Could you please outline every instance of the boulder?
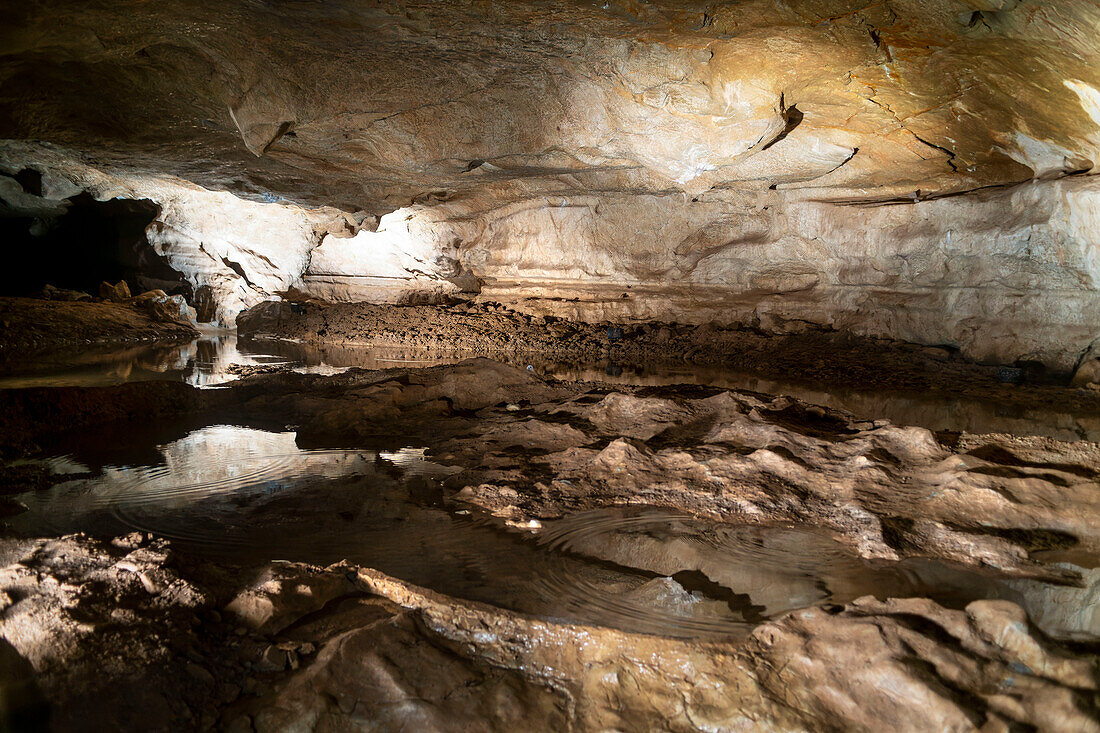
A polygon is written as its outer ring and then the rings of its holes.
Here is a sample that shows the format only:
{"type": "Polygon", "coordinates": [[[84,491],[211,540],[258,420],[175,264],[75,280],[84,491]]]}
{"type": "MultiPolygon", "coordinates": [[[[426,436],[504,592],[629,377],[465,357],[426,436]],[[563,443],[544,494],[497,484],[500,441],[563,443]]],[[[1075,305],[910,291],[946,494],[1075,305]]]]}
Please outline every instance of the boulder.
{"type": "Polygon", "coordinates": [[[114,302],[121,302],[131,298],[131,292],[127,284],[124,280],[120,280],[119,282],[113,285],[105,281],[100,284],[99,291],[101,298],[114,302]]]}
{"type": "Polygon", "coordinates": [[[1091,345],[1084,353],[1078,362],[1071,382],[1072,386],[1085,387],[1100,385],[1100,342],[1091,345]]]}
{"type": "Polygon", "coordinates": [[[283,301],[270,300],[260,303],[240,313],[236,318],[236,325],[239,335],[243,335],[274,332],[286,320],[301,312],[301,306],[283,301]]]}
{"type": "Polygon", "coordinates": [[[167,295],[160,289],[146,292],[136,298],[132,301],[158,321],[182,323],[192,325],[197,322],[196,310],[190,306],[182,295],[167,295]]]}
{"type": "Polygon", "coordinates": [[[208,285],[202,285],[195,290],[194,301],[194,305],[196,309],[198,321],[206,323],[215,321],[217,317],[217,298],[213,289],[208,285]]]}

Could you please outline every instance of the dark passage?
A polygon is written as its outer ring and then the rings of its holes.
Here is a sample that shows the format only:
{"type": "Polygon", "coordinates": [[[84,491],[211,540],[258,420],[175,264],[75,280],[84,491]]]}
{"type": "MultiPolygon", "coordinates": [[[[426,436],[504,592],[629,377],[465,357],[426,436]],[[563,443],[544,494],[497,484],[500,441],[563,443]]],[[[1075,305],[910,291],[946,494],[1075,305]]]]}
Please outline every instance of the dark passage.
{"type": "MultiPolygon", "coordinates": [[[[192,301],[191,286],[156,252],[146,239],[145,230],[159,212],[157,204],[148,200],[117,199],[98,201],[85,192],[60,203],[65,208],[56,215],[39,215],[13,207],[0,198],[0,236],[6,244],[9,262],[0,275],[0,295],[23,296],[38,293],[47,283],[60,288],[84,291],[96,296],[100,282],[126,280],[135,294],[158,287],[170,294],[182,294],[192,301]]],[[[14,176],[26,193],[40,195],[40,180],[30,171],[23,171],[14,176]]]]}

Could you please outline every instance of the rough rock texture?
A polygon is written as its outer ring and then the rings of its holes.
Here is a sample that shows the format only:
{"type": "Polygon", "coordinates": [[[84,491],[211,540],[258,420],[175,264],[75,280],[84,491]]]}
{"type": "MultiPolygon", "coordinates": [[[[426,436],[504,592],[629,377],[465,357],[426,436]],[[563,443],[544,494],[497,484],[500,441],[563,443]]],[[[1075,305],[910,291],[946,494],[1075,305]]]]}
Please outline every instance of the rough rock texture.
{"type": "MultiPolygon", "coordinates": [[[[206,425],[223,421],[295,423],[300,445],[424,445],[438,463],[456,467],[438,490],[453,508],[479,505],[523,528],[578,509],[615,505],[655,505],[732,524],[798,523],[828,532],[865,559],[933,558],[1001,577],[1019,591],[1012,601],[989,598],[951,609],[926,598],[858,599],[845,605],[812,606],[760,623],[747,638],[677,639],[537,618],[445,596],[372,570],[343,564],[324,569],[286,563],[234,569],[177,553],[168,543],[138,532],[106,543],[83,537],[0,539],[0,638],[9,646],[0,651],[0,701],[9,720],[33,720],[47,700],[56,731],[83,724],[126,730],[154,727],[244,730],[406,728],[446,730],[931,730],[1098,730],[1098,661],[1092,644],[1099,635],[1098,444],[1000,435],[942,434],[855,417],[788,398],[701,387],[614,389],[601,385],[554,382],[485,359],[452,366],[382,371],[351,370],[341,375],[257,374],[211,394],[172,384],[141,383],[113,389],[41,390],[4,394],[5,429],[21,435],[19,415],[40,415],[36,430],[67,420],[111,437],[105,423],[153,409],[192,412],[206,425]]],[[[657,564],[684,549],[645,547],[654,538],[643,532],[618,549],[657,564]]]]}
{"type": "Polygon", "coordinates": [[[1097,337],[1096,238],[1100,191],[1090,174],[1100,156],[1100,86],[1096,4],[1082,0],[1048,2],[911,1],[699,2],[517,3],[405,2],[210,6],[168,2],[152,10],[135,1],[103,6],[55,0],[13,9],[6,18],[2,57],[0,171],[41,173],[42,192],[4,178],[3,199],[21,210],[49,210],[73,193],[149,198],[163,207],[149,240],[194,285],[212,287],[221,321],[272,293],[292,291],[329,299],[410,300],[472,289],[534,311],[580,316],[736,322],[780,330],[806,322],[931,344],[951,344],[982,360],[1036,359],[1069,371],[1097,337]]]}
{"type": "Polygon", "coordinates": [[[37,351],[62,347],[79,347],[98,342],[121,343],[147,340],[186,341],[197,337],[197,330],[180,313],[161,310],[151,312],[142,307],[142,302],[121,303],[60,300],[43,300],[24,298],[0,298],[0,326],[4,332],[0,343],[0,360],[26,359],[37,351]]]}
{"type": "Polygon", "coordinates": [[[511,519],[549,518],[596,506],[641,504],[679,509],[721,520],[759,522],[796,520],[827,527],[868,558],[932,556],[1027,576],[1073,579],[1074,573],[1032,561],[1030,553],[1073,546],[1088,554],[1100,550],[1095,501],[1100,460],[1094,443],[992,435],[936,435],[924,429],[864,420],[790,399],[706,388],[638,390],[633,394],[569,384],[546,384],[530,373],[483,360],[472,360],[453,366],[386,372],[350,371],[339,376],[273,375],[252,378],[231,389],[263,393],[237,404],[237,415],[291,415],[299,426],[299,439],[313,445],[362,444],[414,434],[432,448],[435,461],[465,469],[447,480],[458,500],[478,504],[511,519]]]}
{"type": "MultiPolygon", "coordinates": [[[[936,557],[1022,576],[1082,583],[1079,571],[1041,561],[1041,552],[1071,548],[1088,556],[1100,550],[1096,502],[1100,462],[1096,443],[998,435],[943,434],[859,418],[787,398],[708,388],[639,388],[615,391],[606,387],[545,381],[532,373],[478,358],[452,366],[381,371],[353,370],[334,376],[281,373],[252,376],[210,394],[177,385],[154,385],[160,401],[176,410],[246,422],[296,424],[299,444],[318,447],[426,445],[437,462],[463,469],[445,481],[455,500],[479,505],[512,520],[556,517],[572,511],[611,505],[644,505],[671,508],[724,521],[760,523],[798,521],[826,528],[867,558],[936,557]]],[[[81,409],[77,414],[84,425],[140,408],[141,384],[125,388],[63,390],[81,409]],[[111,409],[93,410],[97,393],[111,403],[111,409]]],[[[33,409],[16,395],[7,396],[16,415],[33,409]]]]}
{"type": "Polygon", "coordinates": [[[157,216],[145,231],[146,239],[156,253],[187,279],[196,292],[205,286],[216,301],[212,318],[230,325],[236,313],[265,299],[270,293],[284,291],[295,281],[309,260],[309,253],[329,226],[345,225],[334,209],[307,211],[299,208],[248,201],[227,192],[214,192],[177,177],[113,166],[94,167],[50,147],[38,147],[20,143],[5,143],[0,158],[0,172],[15,173],[24,168],[32,157],[43,174],[34,194],[17,187],[14,194],[3,196],[6,207],[16,214],[35,214],[46,220],[64,215],[68,199],[84,191],[101,200],[117,198],[153,200],[160,207],[157,216]],[[42,213],[42,201],[52,202],[58,211],[42,213]]]}
{"type": "Polygon", "coordinates": [[[439,447],[439,460],[472,467],[449,481],[465,487],[456,498],[482,505],[509,519],[546,518],[607,504],[642,504],[684,509],[696,514],[746,521],[798,520],[826,527],[844,536],[865,557],[893,558],[917,554],[1026,573],[1028,552],[1068,545],[1095,549],[1100,539],[1094,532],[1097,480],[1091,443],[1014,440],[1005,436],[969,437],[951,448],[923,429],[864,422],[782,398],[769,401],[725,391],[702,399],[643,397],[613,392],[591,394],[554,408],[533,408],[523,420],[503,418],[506,430],[492,421],[439,447]],[[515,452],[527,453],[526,461],[516,465],[515,452]],[[573,429],[562,433],[562,421],[573,429]]]}
{"type": "MultiPolygon", "coordinates": [[[[1001,368],[976,364],[947,349],[858,337],[808,326],[795,333],[778,335],[751,329],[725,328],[713,323],[694,326],[661,322],[627,325],[606,322],[592,324],[549,316],[530,316],[498,304],[459,302],[450,305],[382,306],[367,304],[264,303],[242,313],[237,320],[239,335],[269,345],[272,339],[332,348],[379,347],[409,350],[412,360],[426,356],[485,356],[519,366],[532,365],[538,373],[561,371],[557,365],[594,365],[655,367],[691,364],[715,367],[714,379],[721,381],[725,372],[747,373],[784,381],[777,386],[763,385],[759,391],[787,394],[791,384],[814,385],[823,401],[850,387],[870,395],[911,395],[919,399],[955,399],[950,408],[961,416],[967,409],[960,401],[1006,414],[1038,409],[1072,415],[1076,427],[1066,432],[1084,438],[1100,425],[1100,390],[1062,387],[1066,375],[1047,372],[1036,364],[1023,364],[1019,376],[1026,386],[1004,383],[1001,368]],[[615,327],[620,332],[614,341],[607,334],[615,327]]],[[[604,379],[603,368],[582,379],[604,379]]]]}
{"type": "Polygon", "coordinates": [[[245,573],[177,559],[168,544],[136,534],[103,544],[77,536],[6,543],[0,577],[0,632],[15,676],[0,678],[0,699],[13,701],[3,721],[66,730],[75,726],[134,730],[155,727],[267,731],[301,727],[325,730],[416,728],[422,730],[718,730],[1002,730],[1021,725],[1053,730],[1096,731],[1097,659],[1043,638],[1012,603],[982,600],[952,611],[924,599],[858,600],[846,607],[810,608],[761,625],[746,642],[676,640],[536,619],[436,594],[371,570],[338,565],[324,570],[285,563],[245,573]],[[17,698],[11,693],[28,689],[37,693],[17,698]]]}
{"type": "MultiPolygon", "coordinates": [[[[557,692],[571,722],[580,730],[649,729],[656,724],[667,730],[774,729],[921,730],[967,729],[1029,721],[1040,726],[1096,729],[1095,712],[1083,709],[1097,684],[1095,668],[1085,659],[1071,660],[1031,639],[1022,612],[1010,603],[976,602],[963,611],[948,611],[921,599],[881,602],[866,598],[842,609],[811,609],[759,627],[745,646],[675,642],[584,627],[531,621],[473,604],[457,603],[368,571],[359,571],[358,583],[403,605],[418,609],[428,631],[450,641],[455,652],[486,657],[493,664],[519,671],[557,692]],[[981,700],[959,698],[960,685],[971,685],[984,678],[981,700]],[[1032,674],[1035,669],[1044,670],[1034,677],[1016,678],[1011,673],[1032,674]]],[[[552,720],[543,729],[556,730],[552,720]]]]}
{"type": "Polygon", "coordinates": [[[576,510],[615,505],[646,505],[681,510],[722,521],[761,523],[799,521],[826,528],[866,558],[935,557],[1016,575],[1082,583],[1081,572],[1044,561],[1042,552],[1070,550],[1089,556],[1100,551],[1096,497],[1100,467],[1097,443],[991,434],[943,433],[867,420],[790,398],[703,387],[629,388],[545,380],[532,373],[479,358],[450,366],[379,371],[354,369],[335,376],[283,373],[252,375],[213,392],[170,383],[138,383],[109,388],[2,391],[5,418],[0,424],[6,445],[27,451],[59,429],[146,420],[152,414],[190,416],[189,421],[294,425],[302,447],[427,446],[435,461],[461,470],[445,481],[452,497],[514,520],[557,517],[576,510]]]}
{"type": "Polygon", "coordinates": [[[77,536],[4,545],[5,567],[0,570],[0,635],[33,667],[35,680],[53,709],[51,722],[56,730],[92,727],[131,729],[200,723],[187,706],[207,697],[214,681],[208,672],[189,674],[183,662],[186,649],[194,644],[195,615],[212,606],[213,598],[168,567],[168,545],[137,535],[106,546],[77,536]]]}

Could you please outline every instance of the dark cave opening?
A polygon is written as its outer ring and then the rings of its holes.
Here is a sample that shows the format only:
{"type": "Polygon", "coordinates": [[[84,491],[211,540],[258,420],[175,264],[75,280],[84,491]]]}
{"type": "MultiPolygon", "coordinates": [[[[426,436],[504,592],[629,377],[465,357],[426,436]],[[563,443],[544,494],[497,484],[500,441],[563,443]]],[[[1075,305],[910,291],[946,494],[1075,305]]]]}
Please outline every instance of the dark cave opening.
{"type": "MultiPolygon", "coordinates": [[[[98,295],[100,282],[126,281],[135,295],[157,287],[170,294],[182,294],[190,303],[193,299],[192,288],[148,242],[144,231],[159,213],[158,204],[146,199],[115,199],[99,201],[86,192],[63,201],[65,212],[58,216],[40,215],[0,202],[0,234],[7,245],[9,264],[0,275],[0,295],[25,296],[36,294],[46,285],[98,295]]],[[[25,171],[15,177],[28,194],[37,195],[33,179],[25,171]]]]}

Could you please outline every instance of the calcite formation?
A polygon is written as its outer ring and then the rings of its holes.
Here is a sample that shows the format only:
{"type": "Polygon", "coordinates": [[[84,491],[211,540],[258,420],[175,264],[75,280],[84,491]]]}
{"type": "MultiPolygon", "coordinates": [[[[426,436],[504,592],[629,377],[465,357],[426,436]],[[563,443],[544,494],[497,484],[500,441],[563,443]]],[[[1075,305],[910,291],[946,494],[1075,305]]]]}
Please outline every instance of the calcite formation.
{"type": "Polygon", "coordinates": [[[1037,3],[1002,0],[739,2],[482,3],[381,1],[275,5],[119,2],[108,6],[53,0],[7,10],[0,63],[0,171],[41,173],[40,192],[5,183],[2,198],[17,211],[54,209],[75,192],[153,199],[161,208],[148,233],[150,243],[196,287],[210,286],[218,320],[229,325],[240,309],[286,292],[332,300],[427,301],[466,290],[538,311],[592,318],[720,321],[780,330],[808,322],[858,333],[957,346],[973,358],[1001,362],[1036,360],[1071,371],[1097,336],[1097,245],[1100,190],[1091,175],[1100,153],[1100,9],[1083,0],[1037,3]]]}

